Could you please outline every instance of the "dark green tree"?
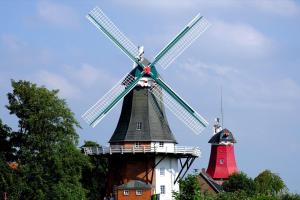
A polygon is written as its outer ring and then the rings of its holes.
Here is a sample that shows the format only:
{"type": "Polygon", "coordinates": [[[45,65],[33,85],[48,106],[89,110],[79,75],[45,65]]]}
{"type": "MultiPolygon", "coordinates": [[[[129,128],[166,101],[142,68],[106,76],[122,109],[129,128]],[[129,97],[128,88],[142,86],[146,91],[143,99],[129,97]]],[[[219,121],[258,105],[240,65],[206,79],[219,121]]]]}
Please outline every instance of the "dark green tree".
{"type": "Polygon", "coordinates": [[[14,158],[13,151],[14,153],[13,147],[10,141],[11,132],[11,128],[5,124],[4,125],[1,119],[0,120],[0,152],[1,156],[3,156],[2,160],[6,162],[13,161],[14,159],[14,158]]]}
{"type": "Polygon", "coordinates": [[[286,187],[283,180],[276,174],[271,172],[270,170],[266,170],[262,172],[261,172],[254,180],[256,187],[257,192],[261,193],[262,194],[266,194],[275,195],[283,191],[286,187]]]}
{"type": "Polygon", "coordinates": [[[19,178],[19,174],[17,170],[18,169],[13,169],[8,165],[15,161],[14,150],[10,140],[11,132],[11,128],[4,124],[3,124],[1,118],[0,120],[0,191],[1,199],[5,194],[9,195],[10,199],[18,199],[22,186],[21,179],[19,178]]]}
{"type": "Polygon", "coordinates": [[[201,200],[202,198],[199,184],[196,175],[188,175],[187,177],[179,182],[180,186],[180,192],[181,193],[173,192],[173,197],[177,200],[201,200]]]}
{"type": "Polygon", "coordinates": [[[18,164],[18,172],[24,186],[20,194],[20,199],[85,199],[86,191],[82,186],[80,182],[82,170],[89,163],[87,159],[76,147],[78,140],[78,136],[75,130],[79,125],[70,109],[67,106],[66,102],[57,96],[59,90],[54,90],[50,91],[44,87],[40,87],[27,81],[12,81],[13,92],[8,93],[9,104],[6,106],[10,113],[17,116],[19,129],[11,134],[11,141],[13,145],[17,150],[15,154],[18,164]]]}
{"type": "Polygon", "coordinates": [[[282,195],[281,196],[281,200],[300,200],[300,195],[298,194],[286,193],[282,195]]]}
{"type": "Polygon", "coordinates": [[[238,173],[235,173],[230,176],[228,180],[224,181],[223,185],[222,185],[224,190],[227,192],[245,191],[248,195],[250,195],[255,193],[255,185],[253,180],[244,173],[242,172],[238,173]]]}
{"type": "MultiPolygon", "coordinates": [[[[83,186],[89,191],[87,195],[88,199],[93,200],[103,199],[105,195],[106,190],[105,192],[106,179],[108,170],[108,166],[107,159],[103,157],[99,156],[89,156],[89,158],[91,165],[83,170],[82,183],[83,186]]],[[[84,145],[81,147],[83,152],[83,147],[90,147],[94,148],[99,147],[101,146],[95,142],[91,141],[84,141],[84,145]]]]}

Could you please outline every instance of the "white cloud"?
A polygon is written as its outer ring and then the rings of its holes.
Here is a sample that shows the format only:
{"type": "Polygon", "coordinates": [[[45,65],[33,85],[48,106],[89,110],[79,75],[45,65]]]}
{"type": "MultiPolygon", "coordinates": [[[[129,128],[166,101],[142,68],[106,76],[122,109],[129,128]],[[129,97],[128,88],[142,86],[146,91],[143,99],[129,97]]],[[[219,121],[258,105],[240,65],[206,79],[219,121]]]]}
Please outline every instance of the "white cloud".
{"type": "Polygon", "coordinates": [[[79,67],[77,67],[65,66],[65,73],[71,78],[75,81],[78,82],[81,87],[84,87],[89,88],[98,84],[99,82],[104,83],[110,85],[116,82],[115,78],[110,74],[99,67],[97,68],[92,66],[88,64],[83,64],[79,67]]]}
{"type": "Polygon", "coordinates": [[[283,16],[291,16],[298,15],[300,12],[299,4],[298,6],[296,2],[297,1],[289,0],[257,0],[252,2],[254,7],[257,8],[257,9],[267,13],[276,14],[283,16]]]}
{"type": "Polygon", "coordinates": [[[242,54],[246,55],[254,56],[252,55],[258,56],[265,55],[269,53],[272,49],[272,42],[269,38],[259,31],[252,26],[247,24],[237,23],[231,23],[217,20],[213,21],[213,26],[209,30],[210,36],[210,40],[218,44],[218,48],[222,49],[226,52],[238,52],[242,57],[242,54]]]}
{"type": "Polygon", "coordinates": [[[2,36],[1,34],[1,43],[9,50],[13,51],[17,51],[24,47],[25,45],[26,44],[16,38],[15,36],[7,34],[3,34],[2,36]]]}
{"type": "Polygon", "coordinates": [[[140,9],[151,10],[177,13],[173,11],[185,11],[185,12],[194,8],[201,8],[201,10],[222,9],[223,12],[224,10],[228,11],[231,9],[237,9],[241,11],[242,14],[245,10],[247,13],[250,9],[253,12],[257,11],[262,13],[266,13],[275,15],[286,16],[294,16],[300,14],[300,8],[296,1],[290,0],[256,0],[246,1],[228,0],[208,1],[204,1],[184,0],[186,1],[178,0],[156,0],[146,1],[134,0],[128,1],[118,0],[114,0],[116,3],[140,9]]]}
{"type": "Polygon", "coordinates": [[[228,96],[228,103],[235,107],[242,107],[250,109],[253,108],[257,108],[263,110],[291,110],[297,107],[300,100],[300,86],[296,81],[290,78],[283,78],[279,79],[263,77],[256,77],[243,71],[239,70],[232,66],[223,66],[216,64],[211,64],[192,62],[190,62],[180,66],[180,73],[175,73],[177,79],[178,79],[187,86],[199,85],[203,88],[214,87],[219,87],[219,83],[226,88],[228,96]],[[185,73],[185,77],[181,75],[185,73]],[[187,78],[186,74],[190,75],[187,78]]]}
{"type": "Polygon", "coordinates": [[[73,98],[78,96],[79,94],[80,96],[80,91],[75,84],[71,83],[68,79],[63,76],[44,70],[41,70],[43,71],[39,71],[36,75],[36,78],[38,82],[52,89],[58,89],[60,90],[59,94],[63,96],[65,98],[73,98]]]}
{"type": "Polygon", "coordinates": [[[92,94],[96,90],[100,92],[100,93],[104,93],[107,88],[110,87],[118,81],[109,73],[99,68],[96,68],[88,64],[83,64],[79,67],[63,66],[61,71],[56,73],[50,72],[46,70],[42,70],[34,75],[37,82],[46,86],[52,89],[57,89],[61,90],[59,94],[65,98],[80,99],[85,98],[87,94],[92,94]]]}
{"type": "Polygon", "coordinates": [[[135,0],[127,1],[119,0],[115,0],[116,3],[128,6],[141,8],[150,10],[157,9],[161,9],[166,11],[166,12],[171,9],[177,9],[181,8],[182,9],[187,8],[191,8],[194,4],[195,6],[195,1],[191,0],[184,0],[186,1],[178,0],[157,0],[145,1],[135,0]]]}
{"type": "Polygon", "coordinates": [[[60,4],[48,1],[40,1],[42,2],[38,2],[37,7],[38,16],[43,20],[51,24],[56,25],[62,27],[77,27],[78,25],[78,18],[73,10],[69,7],[62,4],[60,4]]]}

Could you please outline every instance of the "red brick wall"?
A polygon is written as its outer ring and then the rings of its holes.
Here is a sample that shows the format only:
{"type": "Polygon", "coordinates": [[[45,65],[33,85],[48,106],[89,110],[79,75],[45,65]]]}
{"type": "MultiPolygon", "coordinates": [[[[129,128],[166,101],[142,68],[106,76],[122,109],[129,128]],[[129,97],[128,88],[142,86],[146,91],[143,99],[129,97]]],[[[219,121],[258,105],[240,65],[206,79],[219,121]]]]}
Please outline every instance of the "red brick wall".
{"type": "Polygon", "coordinates": [[[107,192],[108,194],[112,193],[114,186],[118,186],[122,184],[126,183],[132,180],[139,180],[150,184],[154,183],[155,173],[153,169],[155,161],[154,155],[140,154],[114,154],[109,157],[109,170],[108,177],[107,192]]]}
{"type": "Polygon", "coordinates": [[[117,200],[150,200],[153,193],[151,189],[147,189],[149,190],[144,190],[142,191],[142,195],[136,195],[136,190],[129,190],[129,195],[124,195],[124,190],[117,190],[116,199],[117,200]]]}

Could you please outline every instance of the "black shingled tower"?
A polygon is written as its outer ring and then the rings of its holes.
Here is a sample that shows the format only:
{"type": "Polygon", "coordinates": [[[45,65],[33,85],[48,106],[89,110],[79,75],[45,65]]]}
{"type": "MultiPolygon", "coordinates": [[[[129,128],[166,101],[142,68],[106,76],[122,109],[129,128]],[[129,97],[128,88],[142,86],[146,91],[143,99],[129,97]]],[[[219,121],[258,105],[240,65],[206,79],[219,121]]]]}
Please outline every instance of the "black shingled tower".
{"type": "Polygon", "coordinates": [[[174,136],[171,131],[166,117],[164,106],[161,102],[156,99],[147,87],[136,86],[131,92],[126,95],[123,102],[122,109],[118,123],[116,128],[109,142],[110,144],[126,142],[166,142],[177,143],[174,136]]]}

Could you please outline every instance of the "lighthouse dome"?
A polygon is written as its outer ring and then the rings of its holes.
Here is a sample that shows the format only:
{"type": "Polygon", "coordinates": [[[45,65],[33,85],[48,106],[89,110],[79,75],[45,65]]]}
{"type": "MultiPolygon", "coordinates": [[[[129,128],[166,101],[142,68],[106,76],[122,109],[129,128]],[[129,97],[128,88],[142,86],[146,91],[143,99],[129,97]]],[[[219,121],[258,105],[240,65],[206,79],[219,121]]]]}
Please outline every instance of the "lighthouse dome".
{"type": "Polygon", "coordinates": [[[233,135],[229,130],[225,128],[226,129],[223,129],[217,133],[213,135],[209,141],[207,142],[210,143],[218,144],[223,143],[236,143],[236,141],[233,135]]]}

